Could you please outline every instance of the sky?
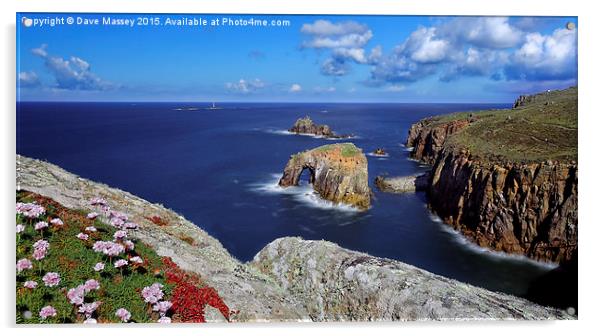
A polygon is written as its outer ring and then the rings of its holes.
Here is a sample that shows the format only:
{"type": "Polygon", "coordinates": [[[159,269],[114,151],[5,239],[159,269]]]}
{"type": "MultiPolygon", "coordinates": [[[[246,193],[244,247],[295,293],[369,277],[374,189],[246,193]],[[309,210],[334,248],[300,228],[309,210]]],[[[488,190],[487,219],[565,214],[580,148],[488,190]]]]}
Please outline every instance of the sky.
{"type": "Polygon", "coordinates": [[[83,14],[19,13],[17,29],[17,101],[176,101],[199,102],[311,102],[510,103],[519,95],[569,87],[577,84],[577,17],[569,17],[326,16],[314,15],[289,16],[279,15],[83,14]]]}

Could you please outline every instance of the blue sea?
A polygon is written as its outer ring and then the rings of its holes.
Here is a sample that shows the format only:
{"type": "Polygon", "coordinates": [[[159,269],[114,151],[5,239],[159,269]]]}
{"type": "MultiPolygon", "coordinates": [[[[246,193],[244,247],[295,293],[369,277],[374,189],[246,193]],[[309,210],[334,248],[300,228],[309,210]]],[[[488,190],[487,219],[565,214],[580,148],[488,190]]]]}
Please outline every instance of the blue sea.
{"type": "Polygon", "coordinates": [[[389,157],[368,156],[370,184],[379,174],[400,175],[415,174],[430,168],[410,159],[404,144],[410,124],[428,116],[461,111],[509,107],[505,105],[447,104],[358,104],[224,103],[219,110],[205,109],[210,103],[59,103],[23,102],[17,104],[17,153],[56,164],[80,176],[128,191],[152,202],[159,203],[180,213],[216,238],[239,260],[248,261],[269,242],[282,236],[300,236],[306,239],[328,240],[347,248],[401,261],[441,275],[493,290],[523,296],[533,279],[550,270],[551,266],[484,250],[467,241],[444,224],[427,209],[425,193],[389,194],[380,192],[372,185],[374,196],[371,208],[364,213],[343,206],[336,206],[317,197],[307,183],[283,190],[277,186],[278,179],[291,154],[325,144],[341,141],[350,141],[368,153],[380,146],[387,150],[389,157]],[[307,115],[316,122],[330,125],[338,133],[356,135],[352,139],[332,140],[286,133],[296,119],[307,115]]]}

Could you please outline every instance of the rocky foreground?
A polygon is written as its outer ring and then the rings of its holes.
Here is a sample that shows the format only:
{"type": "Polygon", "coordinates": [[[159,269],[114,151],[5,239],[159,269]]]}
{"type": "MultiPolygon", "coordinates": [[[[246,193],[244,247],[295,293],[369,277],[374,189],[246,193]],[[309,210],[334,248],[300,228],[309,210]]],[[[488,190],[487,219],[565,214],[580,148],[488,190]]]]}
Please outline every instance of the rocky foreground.
{"type": "Polygon", "coordinates": [[[337,204],[341,203],[353,206],[361,210],[369,209],[371,195],[368,183],[368,165],[366,157],[361,150],[351,143],[339,143],[319,147],[292,155],[284,169],[283,175],[279,182],[280,187],[298,186],[302,172],[307,168],[310,172],[310,181],[315,191],[319,193],[322,198],[333,202],[337,204]]]}
{"type": "Polygon", "coordinates": [[[406,146],[413,147],[411,157],[433,165],[427,191],[431,207],[443,220],[481,246],[510,253],[522,254],[537,260],[563,263],[572,259],[577,250],[577,187],[578,183],[577,152],[577,87],[565,90],[549,92],[532,96],[521,96],[514,105],[514,109],[473,113],[466,113],[428,118],[413,125],[409,131],[406,146]]]}
{"type": "MultiPolygon", "coordinates": [[[[544,307],[514,296],[493,292],[445,278],[397,261],[374,257],[345,249],[326,241],[309,241],[290,237],[278,239],[262,249],[250,263],[242,263],[231,256],[218,241],[180,215],[158,204],[152,204],[127,192],[81,178],[54,165],[17,155],[17,188],[34,192],[52,199],[71,209],[94,210],[87,202],[90,198],[100,196],[106,199],[112,209],[126,213],[141,226],[133,235],[139,240],[153,247],[159,255],[171,257],[179,267],[197,274],[210,286],[215,288],[232,311],[231,320],[236,322],[249,321],[329,321],[465,319],[573,319],[562,310],[544,307]]],[[[205,316],[206,321],[225,321],[219,312],[208,310],[205,316]]]]}

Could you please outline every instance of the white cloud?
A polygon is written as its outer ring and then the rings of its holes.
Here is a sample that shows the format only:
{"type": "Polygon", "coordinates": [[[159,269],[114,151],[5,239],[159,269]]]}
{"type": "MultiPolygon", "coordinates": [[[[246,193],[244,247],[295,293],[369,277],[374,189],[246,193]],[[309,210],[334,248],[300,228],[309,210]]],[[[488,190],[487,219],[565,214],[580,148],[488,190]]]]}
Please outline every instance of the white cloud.
{"type": "Polygon", "coordinates": [[[445,38],[449,39],[457,45],[467,43],[480,48],[499,49],[511,48],[517,46],[522,41],[524,34],[519,28],[511,25],[507,17],[481,17],[477,18],[469,17],[460,17],[440,26],[440,35],[445,38]]]}
{"type": "Polygon", "coordinates": [[[302,89],[301,85],[294,83],[296,84],[292,84],[289,90],[289,92],[290,92],[294,93],[302,91],[302,89]]]}
{"type": "Polygon", "coordinates": [[[68,59],[56,56],[50,56],[47,51],[47,45],[43,44],[38,48],[31,49],[32,54],[41,57],[45,62],[46,67],[54,77],[56,81],[58,89],[77,90],[107,90],[115,88],[116,86],[108,82],[102,80],[95,74],[91,70],[90,64],[86,61],[76,56],[72,56],[68,59]]]}
{"type": "Polygon", "coordinates": [[[36,87],[41,85],[38,75],[34,72],[32,71],[28,71],[30,72],[19,72],[18,77],[18,85],[23,88],[28,87],[36,87]]]}
{"type": "Polygon", "coordinates": [[[349,71],[349,67],[348,63],[366,64],[370,61],[366,54],[365,47],[372,38],[373,34],[369,27],[354,21],[348,21],[336,23],[326,20],[317,20],[310,24],[304,24],[300,31],[309,38],[302,42],[302,47],[316,49],[325,49],[330,51],[330,55],[322,64],[321,69],[321,73],[328,76],[345,76],[349,71]]]}
{"type": "Polygon", "coordinates": [[[232,91],[246,94],[254,92],[265,87],[265,83],[259,79],[255,78],[257,79],[252,80],[248,80],[242,79],[236,82],[228,82],[225,84],[226,88],[232,91]]]}
{"type": "Polygon", "coordinates": [[[401,92],[405,90],[406,88],[405,86],[401,85],[392,85],[385,88],[385,91],[390,92],[401,92]]]}
{"type": "Polygon", "coordinates": [[[506,76],[512,79],[566,79],[576,77],[577,35],[577,30],[557,29],[550,35],[542,35],[539,33],[531,33],[526,36],[525,43],[511,55],[509,63],[506,68],[506,76]]]}
{"type": "Polygon", "coordinates": [[[319,93],[329,93],[336,92],[336,88],[332,86],[328,87],[322,87],[318,86],[314,88],[314,92],[319,93]]]}

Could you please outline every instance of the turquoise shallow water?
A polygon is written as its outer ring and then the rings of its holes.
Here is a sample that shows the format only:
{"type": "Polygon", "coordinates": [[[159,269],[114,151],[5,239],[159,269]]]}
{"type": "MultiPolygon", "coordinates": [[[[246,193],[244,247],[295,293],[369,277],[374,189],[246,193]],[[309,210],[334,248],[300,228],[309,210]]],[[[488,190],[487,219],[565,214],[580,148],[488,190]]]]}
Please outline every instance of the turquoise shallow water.
{"type": "Polygon", "coordinates": [[[286,131],[298,117],[309,115],[317,122],[329,124],[338,133],[353,133],[355,137],[349,140],[367,152],[383,146],[390,155],[385,158],[368,156],[370,181],[378,174],[408,175],[429,169],[419,163],[408,159],[408,152],[402,145],[411,124],[426,116],[458,111],[507,107],[500,105],[433,104],[221,104],[222,110],[207,110],[208,103],[191,104],[175,103],[19,103],[17,115],[17,153],[49,161],[81,176],[129,191],[152,202],[160,203],[182,214],[218,239],[239,260],[248,261],[267,243],[281,236],[301,236],[307,239],[326,239],[347,248],[402,261],[435,273],[494,290],[523,296],[532,280],[549,270],[549,266],[486,251],[471,244],[441,222],[427,210],[424,193],[397,195],[382,193],[374,189],[375,197],[370,210],[361,213],[320,200],[308,185],[282,190],[276,184],[280,173],[291,154],[334,141],[307,136],[289,135],[286,131]]]}

